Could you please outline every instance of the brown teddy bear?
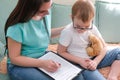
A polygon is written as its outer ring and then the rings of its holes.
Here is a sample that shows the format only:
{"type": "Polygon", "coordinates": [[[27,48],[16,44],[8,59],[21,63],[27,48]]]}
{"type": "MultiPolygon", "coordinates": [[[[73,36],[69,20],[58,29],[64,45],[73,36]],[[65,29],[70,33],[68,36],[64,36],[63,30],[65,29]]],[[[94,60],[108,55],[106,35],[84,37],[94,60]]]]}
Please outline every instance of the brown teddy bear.
{"type": "Polygon", "coordinates": [[[89,56],[91,56],[91,57],[99,55],[101,50],[102,50],[103,46],[102,42],[101,41],[98,37],[93,34],[90,34],[89,37],[89,41],[90,43],[86,49],[89,56]]]}

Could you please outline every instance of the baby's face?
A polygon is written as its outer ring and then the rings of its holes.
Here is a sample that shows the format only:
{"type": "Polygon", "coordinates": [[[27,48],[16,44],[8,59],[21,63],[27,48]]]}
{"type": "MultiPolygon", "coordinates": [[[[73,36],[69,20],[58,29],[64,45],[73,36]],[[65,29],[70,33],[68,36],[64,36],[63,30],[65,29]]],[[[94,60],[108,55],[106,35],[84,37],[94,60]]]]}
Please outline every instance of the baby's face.
{"type": "Polygon", "coordinates": [[[93,20],[86,21],[88,22],[83,22],[81,19],[75,18],[73,20],[73,25],[74,29],[78,31],[80,33],[82,33],[88,30],[91,30],[93,26],[92,21],[93,20]]]}

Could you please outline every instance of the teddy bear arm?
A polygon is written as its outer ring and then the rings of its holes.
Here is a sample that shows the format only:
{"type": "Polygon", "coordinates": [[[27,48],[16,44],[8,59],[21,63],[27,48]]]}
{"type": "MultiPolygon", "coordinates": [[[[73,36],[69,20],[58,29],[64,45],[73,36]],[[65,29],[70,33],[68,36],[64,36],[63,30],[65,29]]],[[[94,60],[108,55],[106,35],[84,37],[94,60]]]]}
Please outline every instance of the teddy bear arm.
{"type": "Polygon", "coordinates": [[[100,44],[96,44],[92,45],[92,46],[94,50],[94,54],[96,55],[99,55],[100,52],[103,48],[104,47],[100,44]]]}
{"type": "Polygon", "coordinates": [[[91,47],[87,47],[86,50],[88,55],[90,56],[94,56],[93,48],[91,47]]]}

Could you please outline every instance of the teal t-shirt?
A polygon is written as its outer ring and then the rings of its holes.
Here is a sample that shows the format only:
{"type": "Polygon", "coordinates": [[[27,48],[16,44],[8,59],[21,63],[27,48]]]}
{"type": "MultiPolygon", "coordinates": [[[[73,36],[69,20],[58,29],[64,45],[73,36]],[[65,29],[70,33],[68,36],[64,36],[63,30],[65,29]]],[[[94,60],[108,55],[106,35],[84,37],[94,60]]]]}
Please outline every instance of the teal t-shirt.
{"type": "MultiPolygon", "coordinates": [[[[43,55],[44,55],[45,52],[48,47],[49,43],[49,38],[44,24],[43,20],[35,21],[36,20],[31,20],[25,23],[19,23],[15,25],[11,26],[8,28],[6,37],[9,37],[14,40],[21,43],[22,46],[21,51],[21,55],[30,57],[35,58],[37,58],[43,55]]],[[[47,25],[47,29],[49,33],[50,36],[50,26],[47,25]]],[[[8,64],[10,62],[9,58],[8,60],[8,64]]]]}

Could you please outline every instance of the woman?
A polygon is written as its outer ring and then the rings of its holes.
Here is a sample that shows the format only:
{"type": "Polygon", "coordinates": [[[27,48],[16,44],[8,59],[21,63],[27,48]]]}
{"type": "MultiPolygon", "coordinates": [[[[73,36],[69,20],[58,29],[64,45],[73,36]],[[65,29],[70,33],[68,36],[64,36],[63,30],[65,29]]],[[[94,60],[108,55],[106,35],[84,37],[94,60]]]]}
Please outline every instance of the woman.
{"type": "Polygon", "coordinates": [[[49,39],[50,35],[52,37],[59,35],[60,31],[64,28],[60,28],[54,29],[51,31],[50,29],[52,28],[47,23],[48,16],[45,16],[49,14],[49,9],[50,9],[52,4],[52,0],[19,0],[17,5],[10,15],[6,23],[5,28],[6,40],[8,51],[8,73],[11,79],[12,80],[51,80],[53,79],[49,77],[39,70],[36,68],[39,67],[45,69],[45,70],[50,72],[54,72],[58,70],[60,66],[59,63],[55,62],[51,60],[46,60],[36,59],[38,58],[43,55],[44,55],[49,44],[49,39]]]}

